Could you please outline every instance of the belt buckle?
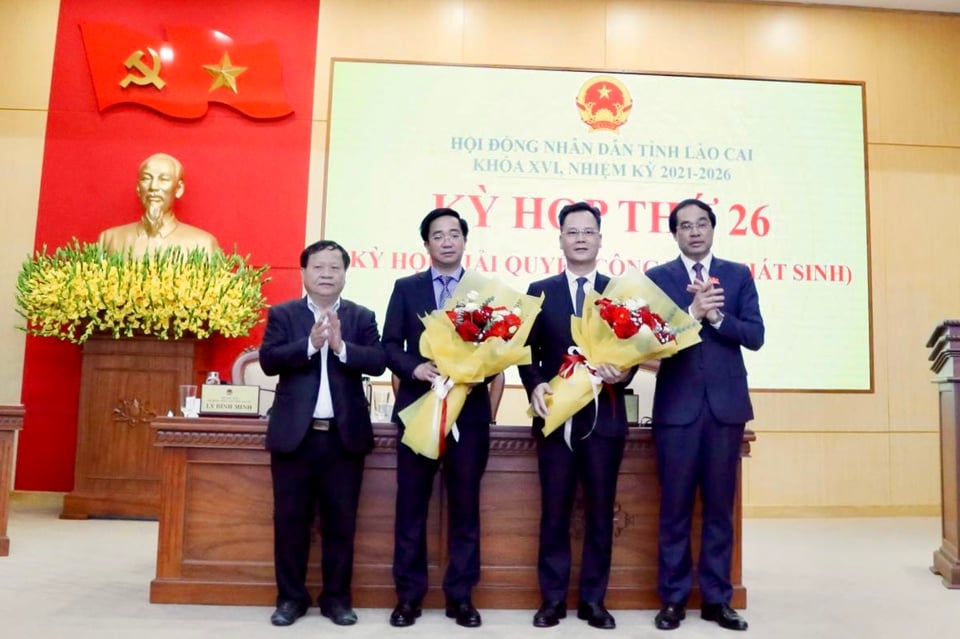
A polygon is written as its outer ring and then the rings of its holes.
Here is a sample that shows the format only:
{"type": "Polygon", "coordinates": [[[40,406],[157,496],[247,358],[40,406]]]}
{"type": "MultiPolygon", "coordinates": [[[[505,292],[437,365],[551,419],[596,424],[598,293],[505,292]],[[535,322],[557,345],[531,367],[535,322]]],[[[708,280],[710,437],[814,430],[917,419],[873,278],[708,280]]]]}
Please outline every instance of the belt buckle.
{"type": "Polygon", "coordinates": [[[313,430],[322,431],[329,431],[331,427],[331,420],[323,419],[313,419],[311,426],[313,430]]]}

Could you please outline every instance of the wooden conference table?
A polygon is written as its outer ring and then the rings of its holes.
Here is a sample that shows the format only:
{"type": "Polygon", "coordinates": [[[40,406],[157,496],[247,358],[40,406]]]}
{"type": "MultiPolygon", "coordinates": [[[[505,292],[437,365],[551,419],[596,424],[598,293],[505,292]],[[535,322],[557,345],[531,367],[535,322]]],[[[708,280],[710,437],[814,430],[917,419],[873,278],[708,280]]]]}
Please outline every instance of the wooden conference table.
{"type": "MultiPolygon", "coordinates": [[[[155,418],[155,445],[162,448],[160,521],[156,578],[151,582],[150,601],[156,603],[274,605],[276,593],[272,557],[272,496],[268,454],[264,449],[266,421],[253,418],[155,418]]],[[[478,608],[536,608],[541,601],[535,573],[540,505],[535,445],[528,427],[493,426],[491,434],[491,450],[481,494],[481,581],[472,594],[478,608]]],[[[606,602],[609,608],[656,609],[660,604],[656,593],[658,490],[651,430],[633,427],[628,438],[618,485],[612,570],[606,602]]],[[[392,575],[394,503],[396,488],[396,427],[392,424],[374,424],[376,447],[366,460],[356,542],[353,587],[353,606],[388,608],[396,604],[392,575]]],[[[440,585],[445,564],[446,516],[442,480],[438,472],[428,519],[428,554],[430,590],[424,604],[428,607],[443,607],[444,601],[440,585]]],[[[732,574],[735,608],[747,607],[741,569],[742,509],[739,490],[735,510],[735,545],[732,574]]],[[[320,578],[318,546],[315,542],[308,577],[312,592],[318,595],[320,578]]],[[[583,521],[575,513],[572,533],[575,562],[579,563],[583,521]]],[[[576,606],[577,565],[573,566],[571,604],[576,606]]],[[[741,451],[747,456],[754,434],[747,430],[741,451]]],[[[699,518],[695,520],[694,553],[699,543],[699,518]]],[[[690,607],[699,606],[699,591],[693,591],[690,607]]]]}

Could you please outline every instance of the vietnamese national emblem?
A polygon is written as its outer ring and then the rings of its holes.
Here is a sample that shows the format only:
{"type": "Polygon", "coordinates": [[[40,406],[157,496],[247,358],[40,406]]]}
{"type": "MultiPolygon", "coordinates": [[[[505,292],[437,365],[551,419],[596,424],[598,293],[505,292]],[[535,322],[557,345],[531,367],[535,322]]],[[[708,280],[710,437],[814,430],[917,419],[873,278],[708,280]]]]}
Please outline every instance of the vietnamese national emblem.
{"type": "Polygon", "coordinates": [[[581,119],[593,130],[601,129],[614,131],[626,122],[632,107],[632,99],[625,85],[619,80],[610,76],[596,76],[587,80],[582,86],[577,97],[577,106],[579,110],[581,119]]]}

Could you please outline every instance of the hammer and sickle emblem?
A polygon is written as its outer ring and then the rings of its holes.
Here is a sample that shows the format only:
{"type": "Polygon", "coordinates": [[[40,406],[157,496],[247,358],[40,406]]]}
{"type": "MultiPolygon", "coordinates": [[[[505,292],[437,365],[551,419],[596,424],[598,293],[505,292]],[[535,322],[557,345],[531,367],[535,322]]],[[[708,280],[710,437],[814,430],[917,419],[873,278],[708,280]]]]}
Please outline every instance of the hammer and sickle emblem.
{"type": "Polygon", "coordinates": [[[119,83],[122,88],[126,88],[131,83],[141,86],[153,85],[159,90],[163,89],[166,83],[159,76],[162,64],[159,54],[151,48],[147,48],[152,60],[152,68],[148,66],[142,59],[144,52],[141,50],[134,51],[127,59],[123,65],[128,69],[139,71],[142,75],[136,75],[132,73],[128,73],[124,79],[119,83]]]}

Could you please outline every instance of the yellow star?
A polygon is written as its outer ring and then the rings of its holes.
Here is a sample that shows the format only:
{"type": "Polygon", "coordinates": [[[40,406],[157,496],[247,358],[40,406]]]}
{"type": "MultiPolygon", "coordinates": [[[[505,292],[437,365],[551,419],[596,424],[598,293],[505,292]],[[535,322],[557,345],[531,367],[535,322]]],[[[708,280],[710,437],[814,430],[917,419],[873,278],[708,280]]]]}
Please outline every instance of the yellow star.
{"type": "Polygon", "coordinates": [[[602,86],[598,91],[601,97],[601,98],[605,99],[608,98],[611,92],[610,90],[606,85],[602,85],[602,86]]]}
{"type": "Polygon", "coordinates": [[[225,51],[222,58],[218,65],[202,65],[204,69],[208,71],[214,79],[214,80],[208,91],[211,92],[221,87],[226,86],[236,94],[238,92],[236,78],[248,69],[244,67],[233,66],[228,53],[225,51]]]}

